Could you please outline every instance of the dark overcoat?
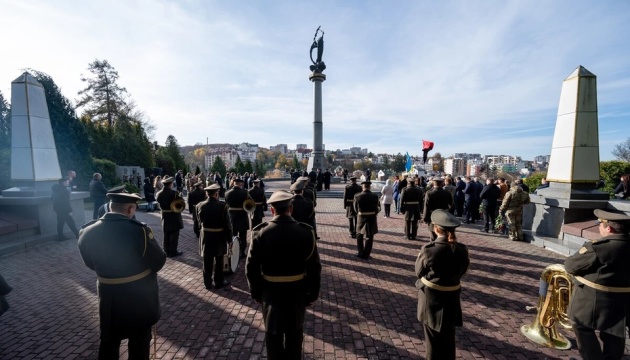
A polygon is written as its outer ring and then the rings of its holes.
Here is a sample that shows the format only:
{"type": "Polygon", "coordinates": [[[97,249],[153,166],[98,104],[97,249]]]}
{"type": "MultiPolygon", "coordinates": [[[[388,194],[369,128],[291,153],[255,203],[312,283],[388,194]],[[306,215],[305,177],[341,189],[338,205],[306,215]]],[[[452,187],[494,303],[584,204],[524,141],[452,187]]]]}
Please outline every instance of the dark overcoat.
{"type": "Polygon", "coordinates": [[[202,256],[208,256],[212,257],[221,256],[227,253],[227,244],[232,241],[232,226],[230,220],[228,208],[227,204],[212,197],[210,197],[196,206],[196,215],[199,220],[200,231],[199,246],[199,254],[202,256]]]}
{"type": "Polygon", "coordinates": [[[170,208],[171,203],[177,198],[178,192],[170,188],[165,186],[161,191],[157,193],[156,199],[161,209],[161,218],[163,231],[175,231],[179,230],[183,228],[183,221],[181,213],[176,213],[171,211],[170,208]]]}
{"type": "Polygon", "coordinates": [[[420,220],[422,208],[423,208],[423,199],[424,193],[423,189],[414,185],[409,185],[402,190],[400,204],[401,202],[401,210],[405,215],[405,221],[416,221],[420,220]]]}
{"type": "Polygon", "coordinates": [[[450,192],[442,188],[438,187],[434,187],[429,191],[425,194],[423,216],[423,220],[426,224],[431,222],[431,215],[433,211],[439,209],[448,210],[453,204],[453,200],[452,196],[450,192]]]}
{"type": "Polygon", "coordinates": [[[461,289],[453,291],[442,291],[427,287],[420,279],[423,277],[432,283],[442,286],[455,286],[460,284],[460,279],[467,271],[469,264],[468,248],[464,245],[459,243],[450,244],[445,237],[438,237],[435,241],[424,245],[421,249],[415,264],[415,271],[418,278],[416,285],[418,292],[418,320],[433,330],[441,331],[442,327],[463,326],[460,298],[461,289]]]}
{"type": "Polygon", "coordinates": [[[110,212],[105,214],[101,218],[85,224],[79,233],[78,247],[82,258],[86,266],[95,271],[99,278],[120,279],[137,275],[149,270],[149,274],[137,280],[120,284],[105,284],[101,279],[97,281],[101,335],[101,339],[123,339],[137,331],[141,331],[156,323],[161,315],[158,291],[157,273],[165,265],[166,255],[154,238],[152,230],[146,224],[128,218],[124,215],[110,212]]]}
{"type": "Polygon", "coordinates": [[[255,201],[256,207],[253,214],[254,218],[262,219],[264,216],[264,211],[267,211],[268,206],[266,200],[265,190],[261,187],[255,187],[255,186],[249,190],[249,194],[251,198],[255,201]]]}
{"type": "MultiPolygon", "coordinates": [[[[570,275],[579,276],[593,283],[609,287],[630,287],[630,263],[628,259],[630,255],[630,236],[617,234],[604,237],[594,242],[586,242],[580,250],[565,260],[565,269],[570,275]]],[[[574,289],[572,298],[569,304],[569,314],[571,321],[592,329],[598,330],[621,338],[625,337],[624,329],[625,311],[625,306],[629,293],[615,293],[597,290],[582,283],[578,280],[574,280],[574,289]]]]}
{"type": "Polygon", "coordinates": [[[373,238],[374,235],[378,233],[377,216],[378,212],[380,212],[380,207],[379,196],[369,190],[365,190],[355,195],[354,200],[354,208],[357,214],[357,233],[362,234],[367,238],[373,238]]]}
{"type": "Polygon", "coordinates": [[[314,228],[315,224],[314,222],[315,218],[315,213],[313,204],[311,200],[306,198],[299,194],[295,194],[293,200],[293,211],[291,215],[296,221],[304,223],[309,225],[314,228]]]}
{"type": "Polygon", "coordinates": [[[262,308],[266,331],[272,334],[302,330],[304,322],[305,307],[315,301],[319,297],[321,274],[321,265],[313,229],[308,225],[295,221],[292,217],[284,215],[278,215],[254,228],[253,237],[246,263],[246,275],[252,298],[258,302],[262,302],[262,308]],[[300,280],[292,281],[270,281],[264,276],[276,278],[299,276],[303,276],[300,280]]]}
{"type": "Polygon", "coordinates": [[[344,198],[344,206],[346,210],[346,218],[353,218],[357,216],[354,207],[354,196],[362,191],[362,187],[355,183],[350,184],[345,186],[343,200],[344,198]]]}
{"type": "Polygon", "coordinates": [[[234,231],[244,231],[249,229],[249,223],[248,216],[247,212],[243,210],[243,204],[248,197],[248,191],[244,189],[238,187],[234,187],[225,193],[225,201],[229,207],[229,213],[232,225],[234,231]]]}

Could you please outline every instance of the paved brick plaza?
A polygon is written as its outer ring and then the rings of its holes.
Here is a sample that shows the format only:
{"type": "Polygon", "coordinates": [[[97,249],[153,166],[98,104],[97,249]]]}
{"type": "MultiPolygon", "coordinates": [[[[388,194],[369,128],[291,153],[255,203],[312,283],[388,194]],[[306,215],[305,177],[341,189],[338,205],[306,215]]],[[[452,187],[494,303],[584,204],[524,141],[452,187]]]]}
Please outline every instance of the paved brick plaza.
{"type": "MultiPolygon", "coordinates": [[[[421,226],[421,241],[408,241],[402,236],[403,222],[401,214],[389,219],[378,218],[380,231],[376,238],[371,261],[356,258],[354,240],[348,237],[341,199],[319,199],[317,220],[320,237],[319,246],[323,269],[320,300],[308,310],[305,334],[304,351],[306,359],[422,359],[424,351],[423,331],[416,319],[416,299],[414,262],[419,249],[427,240],[426,226],[421,226]]],[[[7,298],[12,307],[0,320],[0,359],[95,359],[98,346],[98,320],[95,274],[83,264],[74,239],[42,246],[0,258],[0,272],[15,289],[7,298]]],[[[478,232],[479,226],[463,225],[459,232],[461,242],[469,246],[471,257],[470,270],[463,280],[464,327],[457,330],[458,357],[465,359],[557,359],[580,358],[576,350],[560,351],[540,347],[528,341],[519,331],[521,325],[532,321],[535,313],[524,310],[527,305],[536,305],[539,275],[546,265],[563,262],[563,257],[528,244],[511,242],[505,238],[478,232]]],[[[249,297],[243,266],[231,278],[232,290],[206,291],[201,276],[201,260],[197,253],[190,215],[184,212],[186,227],[181,233],[180,248],[185,252],[183,256],[168,260],[159,277],[163,314],[158,326],[157,359],[265,359],[264,334],[259,306],[249,297]]],[[[150,224],[161,243],[159,213],[138,212],[139,219],[150,224]]],[[[268,187],[289,186],[284,183],[268,183],[268,187]]],[[[575,345],[574,335],[567,333],[575,345]]],[[[120,351],[127,352],[124,344],[120,351]]]]}

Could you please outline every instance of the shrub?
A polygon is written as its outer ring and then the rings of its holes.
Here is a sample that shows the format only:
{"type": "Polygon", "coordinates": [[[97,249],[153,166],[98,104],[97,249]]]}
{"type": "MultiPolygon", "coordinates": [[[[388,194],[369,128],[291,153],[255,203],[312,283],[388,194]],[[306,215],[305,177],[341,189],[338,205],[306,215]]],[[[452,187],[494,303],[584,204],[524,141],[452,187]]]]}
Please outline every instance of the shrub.
{"type": "Polygon", "coordinates": [[[104,185],[108,188],[112,187],[120,181],[116,176],[116,164],[110,160],[104,159],[93,158],[93,171],[101,174],[104,185]]]}

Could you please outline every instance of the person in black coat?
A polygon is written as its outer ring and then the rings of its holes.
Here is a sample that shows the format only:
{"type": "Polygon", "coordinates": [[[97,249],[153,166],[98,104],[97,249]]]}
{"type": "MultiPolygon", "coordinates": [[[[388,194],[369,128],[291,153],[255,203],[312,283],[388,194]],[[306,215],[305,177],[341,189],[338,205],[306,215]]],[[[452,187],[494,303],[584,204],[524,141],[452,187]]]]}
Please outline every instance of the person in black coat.
{"type": "Polygon", "coordinates": [[[498,212],[497,205],[497,201],[500,195],[500,191],[499,187],[494,184],[494,179],[490,178],[486,179],[486,184],[480,194],[481,203],[483,210],[483,215],[484,227],[480,230],[486,233],[490,231],[494,232],[495,222],[498,212]]]}
{"type": "Polygon", "coordinates": [[[427,224],[430,235],[430,240],[433,241],[438,237],[434,230],[435,225],[431,222],[431,216],[433,211],[440,209],[448,211],[453,205],[453,199],[451,193],[443,188],[444,183],[444,179],[440,177],[434,177],[432,180],[432,189],[425,194],[422,219],[425,224],[427,224]]]}
{"type": "Polygon", "coordinates": [[[174,212],[169,208],[172,202],[179,198],[181,199],[181,194],[173,189],[175,178],[165,176],[162,180],[164,187],[161,191],[157,193],[156,199],[160,206],[161,210],[161,216],[164,240],[163,241],[163,247],[168,257],[175,257],[183,254],[183,251],[178,251],[179,236],[180,230],[183,229],[183,221],[181,213],[174,212]]]}
{"type": "Polygon", "coordinates": [[[253,229],[253,237],[246,263],[246,276],[252,298],[257,302],[262,304],[262,313],[266,332],[265,337],[268,360],[302,359],[303,337],[306,308],[318,299],[321,285],[321,265],[315,237],[313,230],[309,225],[295,221],[291,216],[293,195],[281,190],[273,193],[267,202],[271,205],[273,218],[269,221],[261,224],[253,229]]]}
{"type": "Polygon", "coordinates": [[[203,189],[207,192],[207,199],[196,205],[195,214],[201,231],[199,239],[199,249],[200,254],[203,258],[203,278],[206,289],[210,290],[214,281],[215,288],[220,289],[225,287],[231,283],[225,280],[223,271],[224,263],[224,256],[227,252],[227,245],[232,242],[232,227],[229,216],[229,206],[224,202],[219,200],[219,195],[220,185],[215,183],[203,189]]]}
{"type": "Polygon", "coordinates": [[[407,185],[402,191],[400,197],[400,212],[405,215],[405,224],[404,233],[408,240],[415,240],[417,236],[418,223],[421,218],[421,216],[424,204],[424,189],[420,187],[416,186],[415,179],[411,179],[407,180],[405,177],[405,182],[407,185]]]}
{"type": "Polygon", "coordinates": [[[206,200],[206,193],[204,190],[203,181],[199,181],[192,185],[193,189],[188,193],[188,197],[187,201],[189,213],[192,215],[193,221],[194,232],[197,239],[199,239],[200,233],[200,225],[199,220],[196,215],[196,208],[198,204],[206,200]]]}
{"type": "Polygon", "coordinates": [[[462,312],[460,298],[461,290],[460,279],[467,271],[470,261],[467,247],[457,241],[455,230],[461,224],[454,215],[445,210],[439,209],[432,212],[431,219],[438,237],[422,247],[415,263],[415,271],[418,278],[416,285],[418,292],[418,306],[417,319],[423,324],[426,344],[426,360],[454,360],[456,355],[455,328],[463,325],[462,312]]]}
{"type": "Polygon", "coordinates": [[[155,193],[155,189],[150,179],[148,177],[144,179],[144,181],[143,190],[145,199],[147,203],[147,207],[146,211],[151,212],[155,210],[155,200],[156,202],[155,193]]]}
{"type": "Polygon", "coordinates": [[[263,187],[261,187],[262,181],[259,179],[252,180],[253,186],[249,191],[249,195],[254,201],[256,205],[255,209],[252,215],[252,228],[262,223],[264,216],[264,212],[268,210],[267,199],[263,187]]]}
{"type": "Polygon", "coordinates": [[[317,171],[317,182],[316,187],[317,191],[322,191],[323,189],[323,183],[324,179],[323,174],[320,168],[318,168],[317,171]]]}
{"type": "Polygon", "coordinates": [[[354,208],[354,196],[362,191],[361,187],[356,182],[357,178],[351,175],[350,180],[350,184],[345,186],[344,190],[343,201],[343,205],[346,210],[346,217],[349,223],[349,236],[356,239],[356,222],[357,216],[356,212],[354,208]]]}
{"type": "Polygon", "coordinates": [[[353,206],[357,216],[357,233],[356,238],[358,251],[357,256],[363,259],[369,259],[373,245],[374,237],[378,232],[377,215],[380,211],[380,205],[379,196],[371,191],[371,182],[366,180],[361,183],[362,191],[354,196],[353,206]]]}
{"type": "Polygon", "coordinates": [[[93,219],[98,218],[98,211],[101,206],[106,202],[106,198],[107,190],[105,186],[102,181],[101,182],[102,177],[100,173],[93,173],[93,179],[89,182],[90,195],[92,199],[94,204],[93,215],[93,219]]]}
{"type": "Polygon", "coordinates": [[[234,186],[230,190],[226,192],[225,201],[229,206],[229,214],[232,226],[233,235],[238,236],[240,249],[240,257],[245,259],[247,244],[247,232],[249,229],[249,223],[248,214],[243,207],[245,201],[250,198],[248,191],[242,188],[244,181],[238,178],[234,180],[234,186]]]}
{"type": "Polygon", "coordinates": [[[573,276],[573,292],[569,306],[569,315],[578,345],[579,352],[583,359],[621,359],[624,354],[626,314],[630,296],[630,261],[630,217],[624,214],[613,213],[598,209],[593,212],[599,220],[599,232],[602,237],[598,240],[585,242],[582,247],[565,261],[565,271],[573,276]],[[596,329],[603,344],[603,350],[595,334],[596,329]]]}
{"type": "Polygon", "coordinates": [[[294,195],[292,202],[293,210],[291,215],[296,221],[304,223],[309,225],[314,228],[314,224],[315,214],[314,206],[311,200],[304,197],[303,195],[303,191],[305,184],[303,181],[296,181],[290,188],[294,195]]]}
{"type": "Polygon", "coordinates": [[[78,241],[78,247],[85,265],[94,271],[98,277],[97,290],[99,301],[100,334],[99,359],[118,359],[121,340],[129,338],[128,347],[129,359],[148,359],[151,336],[151,326],[157,323],[161,315],[157,274],[166,263],[166,255],[154,238],[151,228],[145,224],[132,219],[136,210],[136,202],[142,198],[136,194],[116,193],[107,195],[111,202],[111,210],[102,217],[83,226],[78,241]]]}
{"type": "Polygon", "coordinates": [[[478,207],[478,194],[476,184],[470,177],[466,177],[466,185],[464,190],[465,198],[465,207],[466,219],[465,223],[469,224],[469,223],[473,222],[474,223],[477,219],[479,214],[478,207]]]}
{"type": "Polygon", "coordinates": [[[330,190],[330,186],[332,175],[329,169],[325,169],[325,171],[323,174],[323,178],[324,190],[330,190]]]}
{"type": "Polygon", "coordinates": [[[455,213],[457,217],[461,217],[463,213],[464,209],[465,197],[464,191],[466,186],[466,183],[460,178],[462,177],[457,177],[457,180],[455,185],[456,187],[456,191],[454,200],[455,206],[455,213]]]}
{"type": "Polygon", "coordinates": [[[79,232],[72,216],[72,208],[70,202],[70,194],[68,188],[69,180],[66,178],[62,178],[57,181],[59,182],[51,187],[52,191],[52,197],[53,209],[57,216],[57,233],[59,241],[66,239],[63,233],[64,225],[67,224],[70,229],[78,239],[79,232]]]}

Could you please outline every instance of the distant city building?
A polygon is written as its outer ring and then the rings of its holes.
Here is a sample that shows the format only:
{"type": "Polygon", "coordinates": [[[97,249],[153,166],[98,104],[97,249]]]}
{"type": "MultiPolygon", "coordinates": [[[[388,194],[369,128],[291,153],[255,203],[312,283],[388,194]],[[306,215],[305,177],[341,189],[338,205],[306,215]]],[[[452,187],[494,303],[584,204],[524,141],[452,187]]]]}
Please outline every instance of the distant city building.
{"type": "Polygon", "coordinates": [[[534,163],[537,165],[541,165],[545,167],[548,165],[550,159],[550,155],[539,155],[534,158],[534,163]]]}
{"type": "Polygon", "coordinates": [[[461,176],[466,174],[466,161],[461,158],[449,158],[445,159],[444,166],[444,172],[451,175],[455,177],[457,176],[461,176]]]}
{"type": "Polygon", "coordinates": [[[479,160],[483,158],[482,157],[481,154],[476,154],[460,153],[456,153],[451,156],[455,159],[457,159],[457,158],[465,160],[465,161],[479,159],[479,160]]]}
{"type": "Polygon", "coordinates": [[[256,159],[256,155],[259,149],[257,144],[242,143],[238,145],[225,145],[222,147],[209,146],[205,156],[205,163],[206,169],[210,169],[214,163],[217,156],[224,162],[227,168],[234,167],[238,158],[244,163],[248,160],[253,164],[256,159]]]}
{"type": "Polygon", "coordinates": [[[359,147],[351,147],[350,150],[351,154],[361,154],[361,148],[359,147]]]}
{"type": "Polygon", "coordinates": [[[295,153],[295,155],[299,161],[306,159],[309,159],[313,150],[311,149],[302,148],[298,148],[295,153]]]}
{"type": "Polygon", "coordinates": [[[342,155],[351,155],[352,153],[350,149],[345,149],[341,150],[342,155]]]}
{"type": "Polygon", "coordinates": [[[296,144],[296,150],[299,149],[307,149],[307,144],[296,144]]]}
{"type": "Polygon", "coordinates": [[[484,158],[484,163],[487,163],[489,165],[493,165],[497,166],[504,165],[515,165],[522,160],[520,156],[502,155],[485,155],[484,158]]]}
{"type": "Polygon", "coordinates": [[[278,144],[275,146],[270,146],[270,150],[275,152],[279,152],[283,154],[285,154],[288,152],[288,148],[287,144],[278,144]]]}

